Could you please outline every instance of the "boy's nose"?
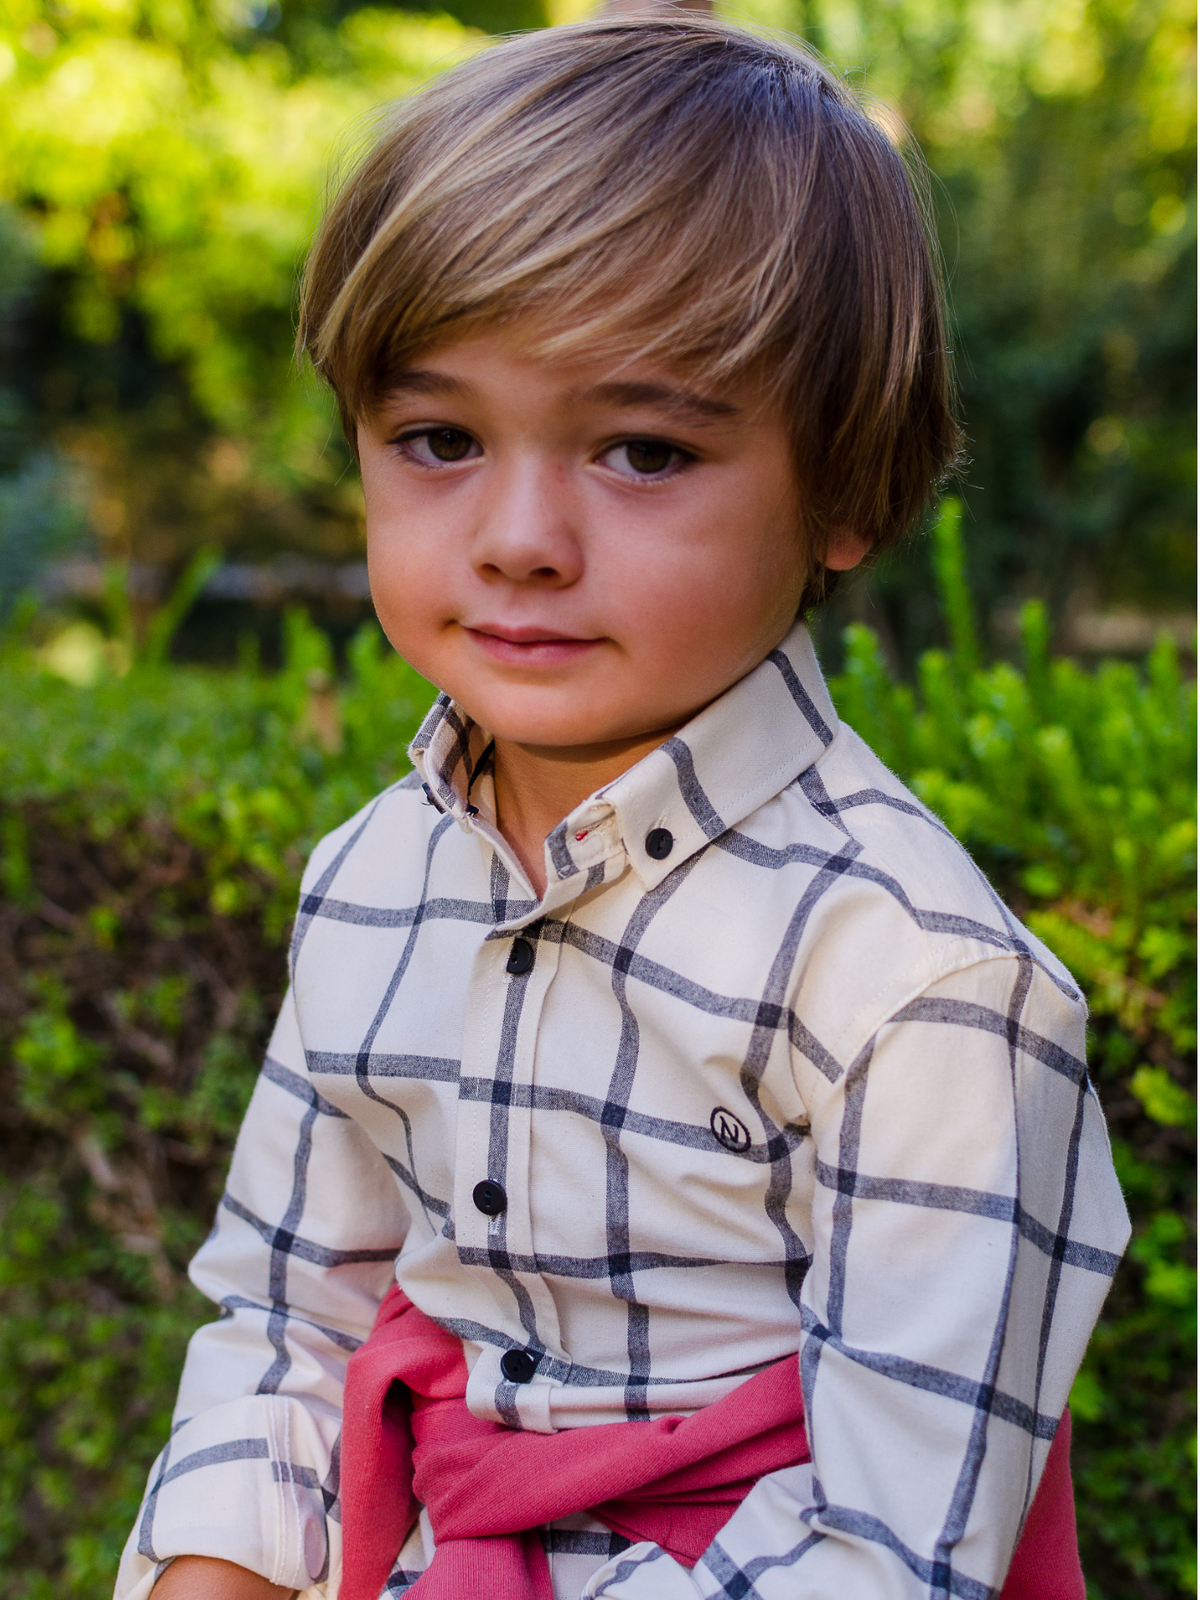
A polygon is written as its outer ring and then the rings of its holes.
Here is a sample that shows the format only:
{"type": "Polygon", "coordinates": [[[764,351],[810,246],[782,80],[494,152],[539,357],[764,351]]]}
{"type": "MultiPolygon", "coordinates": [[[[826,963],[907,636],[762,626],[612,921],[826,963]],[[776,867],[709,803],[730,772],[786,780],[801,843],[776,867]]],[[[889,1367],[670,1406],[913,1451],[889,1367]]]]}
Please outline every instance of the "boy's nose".
{"type": "Polygon", "coordinates": [[[558,587],[575,582],[582,573],[583,565],[576,506],[564,471],[550,464],[531,463],[512,470],[492,483],[475,540],[473,555],[476,570],[486,579],[502,578],[515,582],[532,582],[558,587]]]}

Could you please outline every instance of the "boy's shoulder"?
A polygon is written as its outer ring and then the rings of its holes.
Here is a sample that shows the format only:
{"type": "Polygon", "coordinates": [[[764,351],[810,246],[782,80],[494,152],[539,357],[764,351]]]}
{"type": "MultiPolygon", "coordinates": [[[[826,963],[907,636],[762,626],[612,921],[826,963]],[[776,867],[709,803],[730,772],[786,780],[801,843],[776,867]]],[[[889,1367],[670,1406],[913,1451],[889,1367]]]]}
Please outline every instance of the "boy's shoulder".
{"type": "Polygon", "coordinates": [[[355,860],[356,865],[366,866],[372,857],[391,847],[406,833],[411,836],[414,824],[419,824],[423,808],[434,822],[438,814],[429,807],[426,793],[418,772],[411,772],[374,796],[349,818],[320,839],[311,852],[303,873],[300,892],[302,898],[315,892],[355,860]]]}
{"type": "Polygon", "coordinates": [[[851,727],[843,722],[819,759],[789,786],[794,826],[828,859],[824,871],[837,875],[824,921],[849,920],[862,955],[880,973],[906,963],[919,948],[932,972],[992,958],[1031,960],[1067,999],[1083,1004],[1076,983],[1061,962],[1009,909],[962,844],[927,806],[890,770],[851,727]]]}
{"type": "MultiPolygon", "coordinates": [[[[1067,969],[1008,909],[962,845],[847,724],[841,722],[820,756],[772,799],[742,820],[710,856],[713,868],[693,875],[691,891],[672,897],[674,919],[717,914],[730,939],[744,921],[744,945],[764,954],[800,915],[804,926],[795,947],[797,975],[824,988],[835,977],[844,1002],[869,990],[884,1004],[887,994],[932,984],[955,968],[996,959],[1033,961],[1067,1002],[1083,1003],[1067,969]]],[[[331,894],[377,905],[420,893],[433,837],[454,824],[432,799],[419,774],[413,771],[375,797],[316,845],[303,876],[301,905],[331,894]]]]}

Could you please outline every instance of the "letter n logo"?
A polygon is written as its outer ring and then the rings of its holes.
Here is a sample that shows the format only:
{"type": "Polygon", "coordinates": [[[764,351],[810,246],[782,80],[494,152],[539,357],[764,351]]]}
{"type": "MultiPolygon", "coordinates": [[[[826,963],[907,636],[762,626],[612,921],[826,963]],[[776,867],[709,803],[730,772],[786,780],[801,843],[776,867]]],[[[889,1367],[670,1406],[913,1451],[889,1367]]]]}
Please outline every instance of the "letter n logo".
{"type": "Polygon", "coordinates": [[[751,1142],[750,1132],[743,1122],[733,1113],[726,1108],[718,1106],[713,1109],[710,1118],[710,1128],[717,1141],[725,1148],[735,1153],[742,1153],[749,1149],[751,1142]]]}

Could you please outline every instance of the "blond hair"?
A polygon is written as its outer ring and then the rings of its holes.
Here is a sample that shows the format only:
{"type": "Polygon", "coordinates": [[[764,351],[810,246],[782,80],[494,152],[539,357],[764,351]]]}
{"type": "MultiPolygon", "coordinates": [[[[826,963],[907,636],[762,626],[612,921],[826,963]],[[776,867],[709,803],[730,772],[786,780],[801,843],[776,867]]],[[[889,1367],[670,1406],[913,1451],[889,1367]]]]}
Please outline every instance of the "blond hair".
{"type": "Polygon", "coordinates": [[[843,82],[798,44],[682,13],[665,18],[602,20],[515,37],[484,50],[388,111],[374,146],[334,197],[311,252],[304,281],[298,341],[337,396],[353,449],[356,427],[418,351],[482,325],[529,317],[535,346],[548,359],[586,352],[620,363],[636,357],[716,383],[753,373],[782,408],[792,440],[814,577],[804,601],[820,597],[820,556],[830,530],[850,527],[878,550],[897,542],[926,509],[957,451],[937,257],[907,167],[843,82]]]}

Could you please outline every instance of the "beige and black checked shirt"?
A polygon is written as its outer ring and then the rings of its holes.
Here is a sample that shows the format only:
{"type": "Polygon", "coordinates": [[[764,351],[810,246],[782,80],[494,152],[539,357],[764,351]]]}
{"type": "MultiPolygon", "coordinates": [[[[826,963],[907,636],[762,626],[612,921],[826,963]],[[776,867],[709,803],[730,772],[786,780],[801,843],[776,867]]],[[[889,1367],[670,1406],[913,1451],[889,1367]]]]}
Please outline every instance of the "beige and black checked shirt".
{"type": "MultiPolygon", "coordinates": [[[[762,1479],[691,1574],[650,1544],[630,1546],[583,1516],[544,1531],[558,1596],[648,1600],[757,1596],[761,1600],[985,1600],[999,1588],[1078,1363],[1129,1230],[1099,1108],[1084,1071],[1084,1007],[1069,974],[1004,908],[959,845],[835,715],[803,626],[770,657],[667,742],[581,806],[546,839],[547,895],[539,902],[494,824],[488,735],[441,697],[413,743],[415,770],[320,844],[305,875],[292,951],[292,983],[238,1146],[216,1225],[191,1270],[223,1315],[192,1339],[171,1439],[154,1468],[116,1589],[121,1600],[144,1600],[166,1560],[182,1552],[222,1556],[313,1595],[335,1596],[340,1562],[338,1438],[343,1371],[394,1274],[416,1305],[464,1340],[475,1414],[542,1431],[696,1410],[785,1355],[799,1359],[814,1462],[762,1479]]],[[[429,1559],[426,1524],[410,1538],[385,1594],[403,1595],[429,1559]]]]}

